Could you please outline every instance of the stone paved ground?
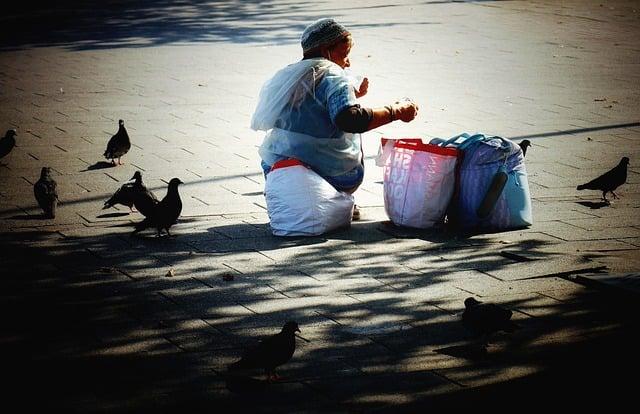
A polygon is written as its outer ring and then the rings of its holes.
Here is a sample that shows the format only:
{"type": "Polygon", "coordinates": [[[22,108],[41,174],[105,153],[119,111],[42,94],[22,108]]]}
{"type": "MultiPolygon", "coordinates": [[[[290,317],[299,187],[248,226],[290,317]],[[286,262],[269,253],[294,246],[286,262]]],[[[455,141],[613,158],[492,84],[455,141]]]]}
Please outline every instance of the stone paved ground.
{"type": "Polygon", "coordinates": [[[640,3],[636,1],[353,1],[295,2],[280,0],[260,2],[101,2],[100,6],[64,1],[54,10],[31,7],[29,1],[7,8],[0,52],[0,128],[17,128],[19,144],[0,166],[0,203],[2,350],[6,397],[25,408],[56,408],[84,412],[244,410],[275,412],[418,412],[427,407],[501,403],[509,396],[528,406],[615,406],[634,399],[633,376],[638,370],[636,296],[590,283],[589,275],[598,269],[611,279],[625,282],[640,270],[640,91],[640,3]],[[298,34],[311,20],[332,15],[351,29],[357,42],[352,54],[353,69],[370,77],[370,92],[361,103],[377,106],[408,95],[422,106],[419,119],[409,124],[394,124],[365,134],[366,178],[356,197],[364,216],[348,230],[308,239],[283,239],[270,236],[256,146],[262,137],[247,127],[261,83],[278,68],[299,58],[298,34]],[[385,224],[380,172],[373,162],[380,136],[449,137],[468,130],[533,141],[526,159],[536,224],[526,230],[471,236],[394,229],[385,224]],[[263,392],[237,396],[225,387],[224,367],[259,336],[275,333],[288,318],[298,320],[304,336],[292,361],[279,370],[284,380],[263,392]],[[101,211],[102,203],[137,170],[143,171],[145,182],[162,198],[169,178],[180,177],[184,209],[173,238],[128,237],[140,215],[121,208],[101,211]],[[459,320],[463,298],[472,295],[508,306],[523,328],[514,335],[496,335],[486,356],[472,355],[465,346],[469,339],[459,320]],[[612,167],[624,155],[631,159],[628,181],[611,207],[602,207],[597,192],[576,192],[575,186],[612,167]],[[41,219],[31,189],[44,165],[52,166],[63,203],[55,220],[41,219]],[[120,168],[105,168],[101,155],[120,118],[124,119],[134,145],[120,168]]]}

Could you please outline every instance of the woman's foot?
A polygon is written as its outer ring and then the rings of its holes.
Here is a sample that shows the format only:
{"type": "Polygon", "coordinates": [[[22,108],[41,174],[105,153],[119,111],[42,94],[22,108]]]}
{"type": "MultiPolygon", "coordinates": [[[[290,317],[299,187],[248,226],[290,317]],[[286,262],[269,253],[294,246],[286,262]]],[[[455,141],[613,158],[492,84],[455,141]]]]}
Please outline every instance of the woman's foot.
{"type": "Polygon", "coordinates": [[[360,220],[360,211],[357,205],[354,205],[352,216],[352,221],[355,221],[360,220]]]}

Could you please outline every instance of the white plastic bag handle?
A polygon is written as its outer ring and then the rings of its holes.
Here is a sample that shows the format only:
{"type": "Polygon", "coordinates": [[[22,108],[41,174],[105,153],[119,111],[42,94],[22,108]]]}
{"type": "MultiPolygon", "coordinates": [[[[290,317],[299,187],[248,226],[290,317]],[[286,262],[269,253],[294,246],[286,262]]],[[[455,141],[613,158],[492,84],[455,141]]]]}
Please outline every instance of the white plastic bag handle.
{"type": "Polygon", "coordinates": [[[379,145],[378,153],[375,160],[376,166],[383,167],[391,155],[393,148],[395,144],[396,140],[391,139],[387,139],[384,145],[379,145]]]}

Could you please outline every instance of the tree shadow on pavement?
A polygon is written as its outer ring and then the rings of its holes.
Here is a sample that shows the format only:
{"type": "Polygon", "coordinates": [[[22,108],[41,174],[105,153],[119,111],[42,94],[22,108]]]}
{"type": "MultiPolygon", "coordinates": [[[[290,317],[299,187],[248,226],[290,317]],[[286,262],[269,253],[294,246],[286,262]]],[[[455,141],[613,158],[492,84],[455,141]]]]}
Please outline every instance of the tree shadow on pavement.
{"type": "MultiPolygon", "coordinates": [[[[319,18],[318,11],[327,12],[316,2],[291,2],[283,0],[232,2],[199,0],[184,2],[142,0],[130,1],[105,1],[98,4],[90,4],[76,0],[67,0],[56,3],[56,7],[36,7],[32,1],[15,3],[6,11],[6,30],[12,34],[0,39],[0,49],[14,50],[26,47],[60,46],[75,50],[90,50],[127,47],[133,48],[182,43],[211,43],[216,42],[285,44],[299,42],[299,35],[309,23],[319,18]]],[[[381,26],[386,27],[404,25],[405,23],[387,21],[382,23],[345,22],[348,26],[355,29],[381,26]]],[[[339,20],[342,15],[339,9],[332,9],[330,14],[339,20]]],[[[440,24],[438,22],[415,22],[410,25],[440,24]]]]}
{"type": "MultiPolygon", "coordinates": [[[[38,391],[40,399],[26,399],[28,404],[84,411],[129,411],[196,410],[217,408],[294,411],[410,411],[431,406],[465,406],[499,397],[500,401],[547,393],[561,399],[554,405],[573,400],[576,387],[592,391],[606,379],[605,396],[613,396],[613,385],[625,385],[618,379],[637,370],[637,317],[629,306],[589,288],[559,278],[521,281],[499,280],[489,274],[500,270],[517,269],[522,263],[502,255],[501,234],[462,239],[398,238],[378,230],[379,222],[356,223],[350,228],[318,237],[291,240],[270,236],[266,223],[245,223],[229,217],[192,218],[177,225],[176,238],[156,240],[130,238],[128,229],[101,224],[85,228],[71,227],[28,229],[18,232],[1,232],[4,288],[0,297],[0,312],[11,315],[0,340],[12,383],[9,394],[16,397],[38,391]],[[295,357],[278,371],[286,380],[248,398],[229,392],[225,383],[226,365],[240,357],[242,350],[262,336],[274,334],[287,319],[297,320],[307,342],[299,342],[295,357]],[[470,358],[441,351],[466,347],[472,338],[459,321],[464,299],[472,295],[510,308],[522,329],[514,335],[497,335],[484,358],[470,358]]],[[[550,258],[549,242],[532,236],[511,242],[510,250],[526,252],[540,262],[550,258]]]]}
{"type": "Polygon", "coordinates": [[[186,42],[231,42],[238,43],[260,42],[283,43],[299,41],[299,35],[307,24],[318,17],[305,14],[308,10],[307,2],[266,1],[214,2],[200,0],[184,2],[140,0],[132,1],[108,1],[92,4],[75,0],[67,0],[58,3],[53,7],[43,7],[30,1],[16,3],[6,11],[5,29],[12,36],[4,36],[0,42],[0,48],[7,49],[40,46],[60,46],[75,50],[89,50],[125,47],[143,47],[186,42]],[[272,21],[282,22],[276,25],[272,21]]]}

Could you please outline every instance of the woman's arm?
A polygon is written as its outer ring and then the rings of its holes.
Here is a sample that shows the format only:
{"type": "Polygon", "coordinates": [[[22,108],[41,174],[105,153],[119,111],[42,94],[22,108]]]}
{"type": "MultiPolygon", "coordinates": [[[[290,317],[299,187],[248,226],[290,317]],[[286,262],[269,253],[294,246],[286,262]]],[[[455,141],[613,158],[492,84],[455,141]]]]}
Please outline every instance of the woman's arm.
{"type": "Polygon", "coordinates": [[[418,107],[415,103],[406,101],[397,103],[380,108],[363,108],[357,105],[346,108],[337,115],[335,120],[337,127],[346,132],[355,133],[360,133],[368,131],[387,124],[399,119],[405,122],[409,122],[417,116],[418,107]]]}

